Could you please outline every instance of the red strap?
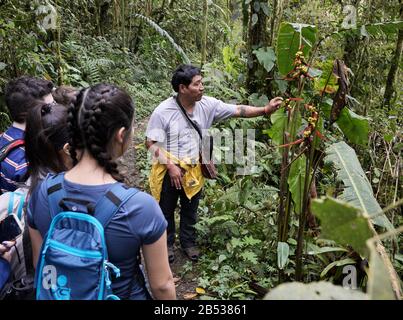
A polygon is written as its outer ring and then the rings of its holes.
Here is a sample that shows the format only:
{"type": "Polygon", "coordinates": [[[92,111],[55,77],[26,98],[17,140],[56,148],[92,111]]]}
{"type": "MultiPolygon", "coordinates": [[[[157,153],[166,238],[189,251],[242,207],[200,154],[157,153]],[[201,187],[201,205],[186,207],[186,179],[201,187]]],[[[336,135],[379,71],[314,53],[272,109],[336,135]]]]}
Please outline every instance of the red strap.
{"type": "Polygon", "coordinates": [[[1,151],[0,157],[0,161],[3,161],[12,150],[20,146],[25,144],[25,141],[22,139],[16,139],[18,140],[14,140],[7,145],[2,148],[1,151]]]}
{"type": "Polygon", "coordinates": [[[8,145],[7,149],[7,153],[13,149],[19,147],[19,146],[24,145],[25,141],[22,139],[17,139],[19,140],[15,140],[9,145],[8,145]]]}

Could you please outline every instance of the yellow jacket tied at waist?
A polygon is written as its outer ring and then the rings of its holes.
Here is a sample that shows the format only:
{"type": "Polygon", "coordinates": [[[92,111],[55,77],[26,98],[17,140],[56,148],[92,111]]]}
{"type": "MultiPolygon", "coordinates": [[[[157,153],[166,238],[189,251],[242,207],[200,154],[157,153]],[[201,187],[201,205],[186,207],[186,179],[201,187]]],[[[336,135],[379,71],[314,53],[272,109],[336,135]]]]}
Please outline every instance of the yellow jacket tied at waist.
{"type": "MultiPolygon", "coordinates": [[[[186,195],[189,200],[201,190],[204,184],[204,178],[201,171],[201,167],[199,162],[189,158],[185,158],[181,160],[164,150],[165,156],[173,161],[177,165],[181,168],[185,170],[182,182],[182,186],[184,191],[186,195]]],[[[162,188],[162,185],[167,169],[166,165],[158,162],[158,160],[154,160],[152,166],[149,181],[152,196],[159,202],[162,188]]]]}

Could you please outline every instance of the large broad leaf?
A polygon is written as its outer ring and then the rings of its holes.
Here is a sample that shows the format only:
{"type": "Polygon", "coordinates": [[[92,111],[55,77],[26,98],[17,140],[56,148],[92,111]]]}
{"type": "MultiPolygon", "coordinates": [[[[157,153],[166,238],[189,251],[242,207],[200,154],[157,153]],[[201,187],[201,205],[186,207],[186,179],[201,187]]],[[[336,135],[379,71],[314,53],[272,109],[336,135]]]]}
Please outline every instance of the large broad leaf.
{"type": "Polygon", "coordinates": [[[346,289],[340,286],[336,286],[329,282],[321,281],[323,282],[314,282],[307,284],[295,282],[282,284],[271,290],[264,298],[266,300],[369,300],[369,296],[357,290],[346,289]]]}
{"type": "Polygon", "coordinates": [[[277,55],[279,71],[284,76],[288,74],[293,68],[293,64],[295,57],[296,53],[302,45],[303,47],[304,56],[308,57],[311,50],[316,40],[316,27],[312,25],[291,23],[282,23],[279,32],[277,42],[277,55]]]}
{"type": "Polygon", "coordinates": [[[288,243],[282,242],[278,242],[277,251],[278,257],[277,261],[279,269],[283,270],[287,263],[289,255],[289,247],[288,243]]]}
{"type": "MultiPolygon", "coordinates": [[[[396,299],[393,289],[391,281],[391,277],[385,264],[378,253],[374,244],[369,245],[370,249],[370,254],[368,278],[368,293],[372,299],[377,300],[392,300],[396,299]]],[[[381,249],[380,252],[385,251],[381,249]]]]}
{"type": "Polygon", "coordinates": [[[311,205],[312,211],[321,221],[321,237],[326,239],[333,240],[339,244],[345,245],[349,245],[362,256],[368,257],[368,250],[366,245],[366,241],[373,236],[368,223],[368,219],[363,216],[359,209],[344,202],[330,198],[326,198],[322,199],[317,199],[313,200],[311,205]]]}
{"type": "Polygon", "coordinates": [[[384,35],[384,34],[388,35],[396,33],[401,29],[403,28],[403,21],[393,21],[391,22],[377,23],[366,25],[361,26],[361,28],[357,29],[361,31],[361,35],[365,36],[369,34],[373,36],[384,35]]]}
{"type": "Polygon", "coordinates": [[[285,112],[284,108],[280,108],[280,109],[273,113],[270,118],[272,123],[272,126],[268,129],[263,132],[268,134],[275,144],[279,145],[283,144],[283,136],[287,123],[287,115],[285,112]]]}
{"type": "Polygon", "coordinates": [[[310,255],[316,255],[324,253],[333,252],[347,252],[349,251],[345,248],[341,247],[329,247],[327,246],[323,247],[319,247],[309,242],[307,246],[308,248],[307,254],[310,255]]]}
{"type": "Polygon", "coordinates": [[[369,130],[369,123],[367,118],[358,115],[349,109],[344,107],[341,111],[339,116],[336,122],[337,124],[349,141],[359,145],[366,146],[368,142],[369,130]]]}
{"type": "Polygon", "coordinates": [[[275,64],[276,58],[275,52],[274,52],[273,48],[269,47],[265,48],[259,48],[258,50],[254,50],[253,52],[256,56],[260,64],[265,68],[267,72],[270,72],[273,68],[275,64]]]}
{"type": "Polygon", "coordinates": [[[322,70],[322,73],[320,77],[314,79],[314,87],[316,91],[320,94],[324,91],[331,94],[336,92],[338,88],[338,80],[334,74],[333,71],[333,60],[327,60],[323,62],[317,62],[315,66],[322,70]]]}
{"type": "Polygon", "coordinates": [[[292,163],[289,174],[288,179],[289,188],[291,193],[294,206],[294,210],[298,215],[301,211],[304,188],[304,183],[306,171],[306,156],[302,155],[296,160],[292,163]]]}
{"type": "Polygon", "coordinates": [[[326,151],[327,155],[325,161],[332,161],[338,170],[338,178],[343,181],[344,186],[344,190],[340,198],[341,199],[358,208],[365,212],[369,217],[373,217],[373,222],[377,225],[392,230],[393,226],[384,214],[380,214],[382,210],[374,196],[371,185],[366,176],[358,160],[354,150],[344,142],[339,142],[331,145],[326,151]]]}

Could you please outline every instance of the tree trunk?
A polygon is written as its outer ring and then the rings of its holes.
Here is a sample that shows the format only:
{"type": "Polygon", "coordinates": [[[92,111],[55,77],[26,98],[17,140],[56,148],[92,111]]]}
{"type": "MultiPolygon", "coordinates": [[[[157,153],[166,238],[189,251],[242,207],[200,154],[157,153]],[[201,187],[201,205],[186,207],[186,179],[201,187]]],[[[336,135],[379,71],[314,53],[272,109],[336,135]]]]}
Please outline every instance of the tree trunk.
{"type": "Polygon", "coordinates": [[[111,3],[109,2],[103,2],[99,9],[99,23],[100,33],[103,37],[105,34],[106,27],[108,23],[108,13],[110,6],[111,3]]]}
{"type": "MultiPolygon", "coordinates": [[[[356,95],[358,89],[356,84],[360,83],[359,78],[360,80],[361,70],[365,70],[366,66],[359,64],[360,58],[360,49],[362,42],[359,35],[353,34],[346,34],[344,44],[344,49],[343,60],[346,66],[350,68],[355,75],[353,80],[352,78],[351,92],[350,92],[352,96],[356,95]]],[[[357,10],[357,21],[359,21],[358,12],[358,7],[360,3],[360,0],[354,0],[349,3],[342,4],[342,8],[344,8],[344,5],[349,4],[353,5],[357,10]]],[[[361,22],[363,25],[364,23],[362,20],[361,22]]]]}
{"type": "Polygon", "coordinates": [[[203,22],[202,39],[201,58],[201,68],[206,63],[207,49],[207,42],[208,22],[208,0],[204,0],[203,5],[203,22]]]}
{"type": "MultiPolygon", "coordinates": [[[[386,84],[384,98],[384,105],[390,110],[390,106],[395,90],[395,82],[398,71],[399,66],[403,48],[403,30],[400,28],[398,35],[395,52],[391,62],[391,66],[389,72],[386,84]]],[[[400,21],[403,17],[403,5],[401,5],[400,12],[400,21]]]]}
{"type": "Polygon", "coordinates": [[[126,37],[125,22],[125,18],[126,4],[126,0],[122,0],[121,3],[121,29],[122,33],[123,47],[126,47],[126,37]]]}
{"type": "Polygon", "coordinates": [[[260,7],[261,1],[253,0],[250,4],[248,36],[247,49],[248,47],[248,68],[246,82],[247,90],[250,94],[263,91],[265,87],[265,83],[266,73],[262,66],[261,67],[253,51],[268,44],[267,25],[267,17],[264,12],[260,7]],[[258,6],[259,10],[255,10],[258,6]]]}
{"type": "Polygon", "coordinates": [[[273,0],[273,7],[271,19],[270,26],[270,30],[269,43],[268,41],[269,46],[273,46],[274,34],[275,27],[274,29],[276,18],[278,17],[276,17],[278,2],[278,0],[273,0]]]}
{"type": "Polygon", "coordinates": [[[243,25],[242,34],[242,40],[245,42],[247,42],[248,37],[248,33],[249,15],[249,10],[248,5],[244,2],[246,1],[242,1],[242,21],[243,25]]]}

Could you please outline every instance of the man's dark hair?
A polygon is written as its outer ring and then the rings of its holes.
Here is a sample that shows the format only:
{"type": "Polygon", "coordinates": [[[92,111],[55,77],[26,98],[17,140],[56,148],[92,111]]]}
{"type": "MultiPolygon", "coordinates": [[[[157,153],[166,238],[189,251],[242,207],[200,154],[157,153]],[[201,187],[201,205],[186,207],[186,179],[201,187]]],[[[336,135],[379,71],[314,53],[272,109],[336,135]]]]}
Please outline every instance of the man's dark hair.
{"type": "Polygon", "coordinates": [[[192,82],[193,77],[197,75],[201,75],[201,70],[198,68],[191,65],[187,65],[183,64],[185,65],[180,65],[174,72],[171,82],[173,88],[175,92],[179,92],[179,85],[183,83],[186,87],[187,86],[192,82]]]}
{"type": "Polygon", "coordinates": [[[22,76],[9,82],[5,89],[5,101],[10,113],[12,120],[21,123],[25,122],[28,110],[32,108],[36,101],[51,93],[54,86],[52,82],[39,78],[27,76],[22,76]]]}

